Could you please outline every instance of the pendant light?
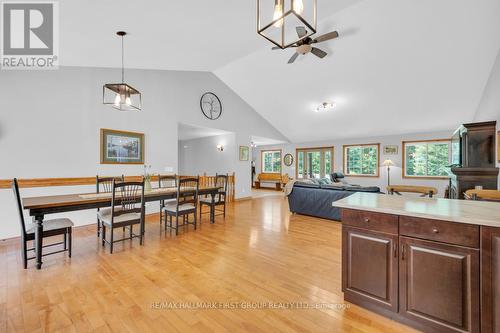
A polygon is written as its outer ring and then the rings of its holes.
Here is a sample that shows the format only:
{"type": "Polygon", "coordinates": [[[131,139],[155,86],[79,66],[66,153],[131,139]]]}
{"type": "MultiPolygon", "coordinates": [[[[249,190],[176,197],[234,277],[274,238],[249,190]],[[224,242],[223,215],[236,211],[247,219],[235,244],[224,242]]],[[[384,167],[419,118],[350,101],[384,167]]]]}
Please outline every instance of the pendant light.
{"type": "Polygon", "coordinates": [[[257,28],[258,34],[277,46],[282,49],[287,48],[313,35],[317,30],[317,0],[257,0],[257,28]]]}
{"type": "Polygon", "coordinates": [[[141,97],[141,93],[136,89],[126,83],[124,79],[124,37],[127,33],[123,31],[118,31],[116,34],[121,37],[121,53],[122,57],[121,76],[122,78],[121,83],[111,83],[103,85],[103,104],[110,105],[114,108],[121,111],[140,111],[142,102],[141,97]]]}

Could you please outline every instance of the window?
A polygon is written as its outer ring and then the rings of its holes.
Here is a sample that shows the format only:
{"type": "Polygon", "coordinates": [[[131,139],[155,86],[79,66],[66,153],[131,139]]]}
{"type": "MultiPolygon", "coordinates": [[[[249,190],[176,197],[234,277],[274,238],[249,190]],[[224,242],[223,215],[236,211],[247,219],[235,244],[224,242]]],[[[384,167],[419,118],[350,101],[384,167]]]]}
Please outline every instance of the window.
{"type": "Polygon", "coordinates": [[[451,144],[450,140],[434,140],[430,141],[410,142],[403,142],[403,163],[404,177],[420,177],[433,178],[448,177],[448,168],[451,163],[450,159],[451,153],[450,155],[451,144]]]}
{"type": "Polygon", "coordinates": [[[380,144],[365,144],[363,145],[344,145],[343,148],[344,174],[347,176],[364,176],[379,177],[379,148],[380,144]]]}
{"type": "Polygon", "coordinates": [[[281,173],[281,150],[272,150],[270,151],[262,151],[261,160],[261,164],[262,162],[261,168],[263,173],[281,173]]]}
{"type": "Polygon", "coordinates": [[[296,149],[296,159],[297,163],[296,168],[296,179],[315,178],[317,179],[327,177],[330,175],[333,170],[333,147],[322,147],[320,148],[302,148],[296,149]]]}

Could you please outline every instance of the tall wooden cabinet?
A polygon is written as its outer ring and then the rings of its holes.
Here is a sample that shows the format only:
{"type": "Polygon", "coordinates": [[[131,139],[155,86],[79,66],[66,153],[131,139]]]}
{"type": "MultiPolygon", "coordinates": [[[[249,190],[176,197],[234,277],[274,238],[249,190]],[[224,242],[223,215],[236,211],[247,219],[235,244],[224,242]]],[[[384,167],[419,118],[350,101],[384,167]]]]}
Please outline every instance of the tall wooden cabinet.
{"type": "MultiPolygon", "coordinates": [[[[427,332],[480,332],[480,226],[348,209],[342,209],[343,237],[343,257],[342,266],[344,299],[427,332]]],[[[494,236],[483,236],[491,241],[491,252],[500,257],[500,231],[495,231],[494,236]]],[[[489,280],[500,278],[500,266],[491,265],[489,280]]],[[[487,303],[498,301],[492,311],[500,316],[500,297],[494,297],[495,301],[486,299],[487,303]]],[[[483,256],[481,260],[491,262],[499,262],[483,256]]],[[[483,328],[482,332],[494,332],[483,328]]],[[[487,308],[491,304],[483,304],[487,308]]],[[[492,325],[500,324],[493,321],[492,325]]]]}

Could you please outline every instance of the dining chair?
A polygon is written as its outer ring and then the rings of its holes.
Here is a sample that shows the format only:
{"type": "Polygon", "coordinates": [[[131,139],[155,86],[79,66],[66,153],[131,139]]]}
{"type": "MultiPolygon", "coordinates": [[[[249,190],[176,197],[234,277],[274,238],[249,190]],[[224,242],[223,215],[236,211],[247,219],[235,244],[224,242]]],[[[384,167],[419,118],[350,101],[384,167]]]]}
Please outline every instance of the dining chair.
{"type": "MultiPolygon", "coordinates": [[[[177,175],[173,174],[175,175],[158,175],[158,184],[159,188],[169,188],[176,189],[177,187],[177,175]]],[[[161,200],[160,203],[160,226],[161,226],[163,219],[163,207],[164,209],[166,203],[176,202],[176,199],[168,199],[166,200],[161,200]]]]}
{"type": "MultiPolygon", "coordinates": [[[[96,193],[111,193],[112,191],[113,181],[122,182],[124,181],[124,174],[120,177],[99,177],[97,174],[96,179],[96,193]]],[[[110,214],[110,208],[97,208],[97,236],[100,237],[101,225],[100,218],[101,214],[110,214]]]]}
{"type": "Polygon", "coordinates": [[[144,193],[144,179],[140,182],[118,182],[113,179],[112,190],[112,196],[111,207],[108,213],[102,213],[100,217],[102,225],[102,244],[104,247],[106,243],[110,245],[110,253],[113,253],[114,243],[139,237],[140,245],[143,245],[144,229],[145,204],[144,193]],[[114,239],[114,228],[129,228],[129,237],[124,237],[117,240],[114,239]],[[133,225],[140,225],[140,230],[138,235],[134,234],[133,229],[133,225]],[[106,231],[108,227],[110,230],[110,239],[106,240],[106,231]]]}
{"type": "MultiPolygon", "coordinates": [[[[225,219],[226,211],[226,203],[229,175],[220,175],[216,174],[215,179],[214,186],[220,188],[214,199],[214,209],[220,213],[213,216],[218,216],[222,215],[225,219]],[[223,210],[217,210],[216,207],[219,206],[223,206],[223,210]]],[[[212,209],[211,204],[212,206],[212,197],[210,194],[200,198],[200,224],[202,219],[202,214],[210,213],[211,212],[203,212],[203,205],[207,205],[212,209]]]]}
{"type": "Polygon", "coordinates": [[[500,202],[500,191],[498,190],[482,189],[483,190],[475,189],[470,189],[464,192],[464,198],[467,200],[485,201],[500,202]]]}
{"type": "MultiPolygon", "coordinates": [[[[42,249],[49,247],[60,245],[63,245],[63,250],[59,250],[44,254],[41,256],[45,256],[67,251],[70,258],[72,253],[72,228],[74,224],[70,219],[64,218],[57,218],[59,219],[45,220],[43,222],[43,226],[42,243],[44,238],[61,235],[63,235],[63,241],[61,242],[49,244],[42,246],[42,249]]],[[[18,210],[21,229],[22,255],[24,269],[27,269],[28,260],[36,259],[33,257],[28,257],[28,251],[35,251],[35,248],[28,248],[28,242],[35,240],[36,223],[32,223],[26,224],[24,217],[18,182],[15,177],[12,182],[12,188],[14,192],[18,210]]]]}
{"type": "Polygon", "coordinates": [[[177,193],[175,202],[166,203],[165,207],[163,208],[165,219],[165,232],[168,228],[175,229],[176,236],[178,234],[179,226],[185,226],[190,224],[194,225],[195,231],[197,227],[197,212],[198,200],[199,180],[199,176],[195,178],[190,178],[178,179],[177,185],[177,193]],[[189,222],[189,215],[193,213],[193,221],[189,222]],[[175,217],[175,227],[171,225],[173,217],[175,217]],[[179,217],[183,217],[183,223],[179,225],[179,217]],[[169,218],[169,223],[167,223],[167,218],[169,218]]]}

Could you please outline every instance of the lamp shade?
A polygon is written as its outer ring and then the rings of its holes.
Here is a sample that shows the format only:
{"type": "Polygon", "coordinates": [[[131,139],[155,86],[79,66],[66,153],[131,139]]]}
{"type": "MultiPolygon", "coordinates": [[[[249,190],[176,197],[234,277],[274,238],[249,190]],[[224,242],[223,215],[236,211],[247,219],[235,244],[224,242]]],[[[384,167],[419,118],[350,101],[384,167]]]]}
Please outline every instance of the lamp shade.
{"type": "Polygon", "coordinates": [[[393,166],[394,164],[392,160],[388,159],[386,159],[383,163],[382,165],[385,166],[393,166]]]}

